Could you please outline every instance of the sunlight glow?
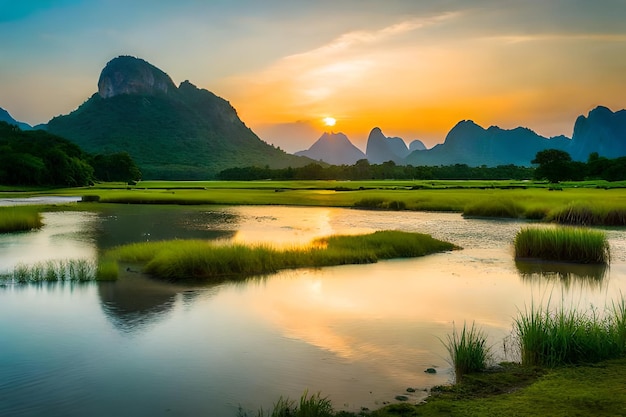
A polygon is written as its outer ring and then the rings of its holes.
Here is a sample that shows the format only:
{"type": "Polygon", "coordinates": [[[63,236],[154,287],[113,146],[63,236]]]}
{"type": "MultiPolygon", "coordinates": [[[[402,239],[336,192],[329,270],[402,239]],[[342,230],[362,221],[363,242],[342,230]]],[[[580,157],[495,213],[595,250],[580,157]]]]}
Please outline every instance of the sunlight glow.
{"type": "Polygon", "coordinates": [[[336,123],[336,119],[332,117],[325,117],[323,120],[323,121],[325,125],[331,127],[329,126],[334,126],[336,123]]]}

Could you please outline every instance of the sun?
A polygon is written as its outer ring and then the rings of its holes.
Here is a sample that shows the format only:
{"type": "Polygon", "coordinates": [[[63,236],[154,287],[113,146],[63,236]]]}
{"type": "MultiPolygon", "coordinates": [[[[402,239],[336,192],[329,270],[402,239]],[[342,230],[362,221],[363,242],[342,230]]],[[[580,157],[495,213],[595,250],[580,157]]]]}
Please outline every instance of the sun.
{"type": "Polygon", "coordinates": [[[324,124],[327,126],[331,127],[335,125],[336,123],[336,119],[332,117],[325,117],[323,120],[324,124]]]}

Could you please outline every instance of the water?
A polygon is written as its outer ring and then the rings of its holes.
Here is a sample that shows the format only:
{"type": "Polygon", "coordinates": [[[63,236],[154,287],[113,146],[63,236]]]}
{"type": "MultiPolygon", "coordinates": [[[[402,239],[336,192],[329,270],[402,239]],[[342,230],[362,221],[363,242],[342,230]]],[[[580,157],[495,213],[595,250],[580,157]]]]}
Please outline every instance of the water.
{"type": "Polygon", "coordinates": [[[337,410],[380,407],[412,387],[418,390],[409,399],[416,402],[425,396],[424,389],[452,380],[443,341],[455,325],[474,321],[487,332],[499,360],[515,355],[504,342],[511,333],[513,317],[533,300],[584,307],[601,307],[626,292],[626,230],[608,230],[613,260],[609,270],[585,270],[543,263],[540,269],[513,262],[512,239],[525,222],[464,219],[459,214],[366,211],[332,208],[107,206],[103,213],[62,212],[44,214],[45,228],[36,232],[0,235],[0,274],[18,264],[54,259],[93,259],[104,249],[127,242],[181,238],[223,239],[246,242],[271,241],[278,245],[293,245],[334,233],[357,233],[388,229],[424,232],[462,246],[463,250],[413,259],[393,260],[373,264],[287,271],[242,283],[187,287],[152,281],[130,270],[117,283],[87,284],[10,285],[0,289],[0,415],[5,416],[190,416],[235,416],[239,405],[250,411],[269,406],[282,395],[297,398],[306,390],[329,396],[337,410]],[[435,366],[437,375],[423,372],[435,366]]]}

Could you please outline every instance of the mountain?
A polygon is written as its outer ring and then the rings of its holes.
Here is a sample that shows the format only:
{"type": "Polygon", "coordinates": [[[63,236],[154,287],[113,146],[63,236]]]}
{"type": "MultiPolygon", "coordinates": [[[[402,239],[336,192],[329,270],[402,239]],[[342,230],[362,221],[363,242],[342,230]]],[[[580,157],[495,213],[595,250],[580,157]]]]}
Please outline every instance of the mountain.
{"type": "Polygon", "coordinates": [[[342,133],[325,133],[307,150],[296,152],[295,155],[304,156],[315,160],[319,160],[334,165],[354,165],[358,160],[367,158],[364,153],[350,142],[348,138],[342,133]]]}
{"type": "Polygon", "coordinates": [[[110,61],[101,72],[98,82],[98,91],[70,114],[53,118],[47,125],[48,131],[71,140],[89,153],[105,153],[128,152],[139,166],[145,179],[205,179],[214,177],[218,172],[226,168],[246,166],[267,166],[274,168],[299,167],[310,163],[311,159],[290,155],[264,142],[242,122],[229,102],[206,90],[198,88],[188,81],[184,81],[177,87],[166,73],[142,59],[129,56],[120,56],[110,61]]]}
{"type": "Polygon", "coordinates": [[[401,163],[405,157],[410,153],[403,139],[396,137],[387,138],[382,132],[380,128],[376,127],[370,132],[368,139],[366,149],[366,156],[370,163],[378,164],[389,161],[401,163]]]}
{"type": "Polygon", "coordinates": [[[0,107],[0,122],[5,122],[9,124],[18,126],[21,130],[29,130],[33,129],[30,125],[16,120],[4,109],[0,107]]]}
{"type": "Polygon", "coordinates": [[[571,141],[564,136],[555,137],[549,139],[539,135],[529,129],[521,127],[510,130],[502,129],[493,125],[486,130],[472,121],[466,120],[458,123],[448,134],[443,144],[439,144],[430,149],[412,152],[404,161],[409,165],[427,165],[432,166],[458,164],[466,164],[470,166],[492,166],[512,164],[522,166],[530,166],[537,152],[545,149],[552,148],[567,150],[571,141]]]}
{"type": "Polygon", "coordinates": [[[574,127],[572,141],[572,145],[568,151],[569,151],[573,159],[577,160],[586,161],[590,153],[596,152],[601,156],[609,158],[614,158],[626,156],[626,110],[621,110],[614,113],[609,109],[603,106],[599,106],[589,112],[587,117],[582,115],[577,118],[574,127]]]}
{"type": "Polygon", "coordinates": [[[413,140],[409,145],[408,150],[409,148],[409,152],[412,152],[418,150],[425,150],[427,149],[423,142],[419,140],[413,140]]]}

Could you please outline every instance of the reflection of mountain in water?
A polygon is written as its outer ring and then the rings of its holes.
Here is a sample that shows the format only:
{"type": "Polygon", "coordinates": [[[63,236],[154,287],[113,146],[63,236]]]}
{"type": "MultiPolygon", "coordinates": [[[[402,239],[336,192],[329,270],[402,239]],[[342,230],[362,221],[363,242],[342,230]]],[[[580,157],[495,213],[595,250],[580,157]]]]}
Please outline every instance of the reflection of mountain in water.
{"type": "Polygon", "coordinates": [[[545,281],[550,282],[558,281],[562,284],[564,288],[568,289],[575,285],[596,289],[600,289],[602,286],[608,273],[608,266],[603,264],[585,264],[555,263],[535,261],[518,261],[514,262],[522,279],[531,282],[545,281]]]}
{"type": "Polygon", "coordinates": [[[233,237],[239,220],[237,215],[226,211],[216,211],[192,207],[188,208],[183,208],[179,206],[161,206],[122,205],[111,208],[105,208],[102,212],[100,223],[97,227],[96,238],[99,249],[105,249],[124,244],[137,242],[178,239],[221,239],[233,237]]]}
{"type": "Polygon", "coordinates": [[[173,308],[177,300],[189,305],[200,292],[174,285],[153,280],[138,273],[124,271],[116,282],[99,284],[98,291],[103,311],[107,317],[117,329],[124,333],[134,333],[142,330],[165,319],[173,308]]]}

